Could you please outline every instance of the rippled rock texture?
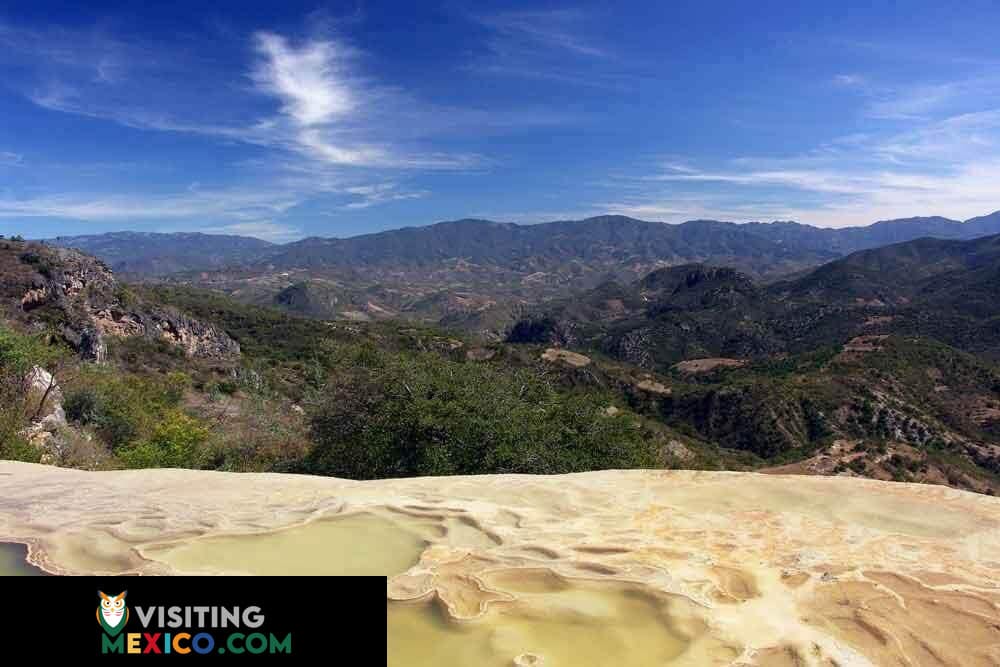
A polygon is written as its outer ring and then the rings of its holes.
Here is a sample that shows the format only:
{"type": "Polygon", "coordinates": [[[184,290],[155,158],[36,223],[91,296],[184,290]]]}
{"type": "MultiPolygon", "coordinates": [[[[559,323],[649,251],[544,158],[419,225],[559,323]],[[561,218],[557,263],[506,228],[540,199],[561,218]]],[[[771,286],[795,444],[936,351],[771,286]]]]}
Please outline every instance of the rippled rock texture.
{"type": "Polygon", "coordinates": [[[50,571],[167,574],[183,571],[253,574],[273,571],[276,554],[290,571],[335,573],[368,561],[349,548],[387,553],[377,565],[388,575],[389,665],[476,664],[853,665],[1000,665],[1000,500],[945,488],[853,479],[724,473],[609,471],[554,477],[496,476],[355,482],[328,478],[170,470],[91,472],[0,462],[0,540],[29,543],[31,562],[50,571]]]}

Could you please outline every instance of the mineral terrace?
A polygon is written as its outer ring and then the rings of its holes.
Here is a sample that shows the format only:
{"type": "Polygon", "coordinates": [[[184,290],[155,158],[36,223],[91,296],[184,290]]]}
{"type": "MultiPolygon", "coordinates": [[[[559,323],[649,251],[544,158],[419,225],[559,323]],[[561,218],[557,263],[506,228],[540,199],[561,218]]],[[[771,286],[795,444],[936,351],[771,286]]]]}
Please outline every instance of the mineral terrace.
{"type": "Polygon", "coordinates": [[[389,665],[398,665],[860,665],[1000,665],[1000,499],[938,487],[844,478],[694,472],[608,471],[554,477],[500,476],[407,479],[363,482],[304,476],[165,470],[90,472],[0,461],[0,541],[27,543],[30,563],[55,573],[379,573],[388,575],[387,596],[389,665]]]}

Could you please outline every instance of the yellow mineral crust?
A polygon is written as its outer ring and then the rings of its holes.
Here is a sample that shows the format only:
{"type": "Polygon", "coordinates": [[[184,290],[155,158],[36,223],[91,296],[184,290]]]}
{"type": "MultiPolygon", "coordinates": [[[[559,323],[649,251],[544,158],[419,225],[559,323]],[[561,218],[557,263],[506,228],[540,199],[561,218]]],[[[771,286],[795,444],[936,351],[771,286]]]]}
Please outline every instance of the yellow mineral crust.
{"type": "Polygon", "coordinates": [[[329,573],[381,570],[388,576],[389,665],[641,665],[1000,665],[1000,500],[941,487],[844,478],[668,471],[605,471],[552,477],[508,475],[359,482],[308,476],[169,470],[87,472],[0,461],[0,541],[27,543],[31,563],[56,573],[329,573]]]}

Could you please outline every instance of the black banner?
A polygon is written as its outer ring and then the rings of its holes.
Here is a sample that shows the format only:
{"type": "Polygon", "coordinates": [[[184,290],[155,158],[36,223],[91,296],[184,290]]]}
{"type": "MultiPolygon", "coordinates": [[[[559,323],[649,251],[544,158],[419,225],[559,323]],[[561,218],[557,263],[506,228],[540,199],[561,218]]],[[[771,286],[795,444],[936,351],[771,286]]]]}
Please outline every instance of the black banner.
{"type": "Polygon", "coordinates": [[[0,581],[6,600],[1,615],[6,643],[22,647],[37,658],[104,659],[139,658],[186,663],[202,662],[208,659],[258,663],[262,661],[336,663],[345,660],[358,665],[385,665],[385,577],[2,577],[0,581]]]}

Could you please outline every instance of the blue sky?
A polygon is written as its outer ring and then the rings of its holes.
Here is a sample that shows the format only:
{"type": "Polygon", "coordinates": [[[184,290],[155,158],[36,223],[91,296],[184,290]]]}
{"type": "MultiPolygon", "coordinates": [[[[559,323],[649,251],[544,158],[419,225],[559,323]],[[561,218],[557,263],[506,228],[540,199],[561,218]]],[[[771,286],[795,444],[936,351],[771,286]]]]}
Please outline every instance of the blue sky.
{"type": "Polygon", "coordinates": [[[609,3],[379,2],[305,3],[288,0],[278,3],[183,3],[16,2],[0,5],[0,233],[37,237],[128,229],[235,233],[282,241],[313,235],[339,236],[465,217],[531,222],[616,212],[669,223],[704,217],[737,221],[789,219],[825,226],[859,225],[887,218],[936,214],[962,219],[1000,209],[1000,5],[994,2],[724,3],[609,3]]]}

